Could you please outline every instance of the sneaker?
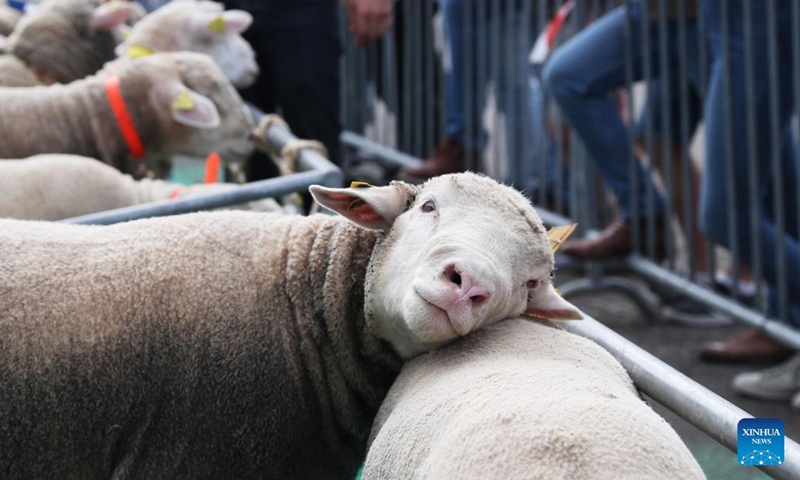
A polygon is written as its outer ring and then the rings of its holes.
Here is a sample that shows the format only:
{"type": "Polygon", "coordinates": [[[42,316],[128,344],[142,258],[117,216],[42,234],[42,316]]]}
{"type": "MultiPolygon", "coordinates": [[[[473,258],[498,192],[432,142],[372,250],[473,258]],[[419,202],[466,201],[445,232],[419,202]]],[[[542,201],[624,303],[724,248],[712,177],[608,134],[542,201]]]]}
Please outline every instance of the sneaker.
{"type": "MultiPolygon", "coordinates": [[[[713,289],[717,292],[733,298],[736,289],[734,287],[734,280],[728,272],[723,271],[719,271],[714,274],[713,289]]],[[[740,280],[738,284],[738,298],[740,302],[750,306],[755,305],[757,289],[756,282],[745,280],[740,280]]]]}
{"type": "Polygon", "coordinates": [[[782,401],[793,400],[800,389],[800,355],[796,355],[788,361],[778,366],[757,372],[749,372],[736,375],[732,382],[733,390],[743,395],[762,400],[782,401]]]}
{"type": "Polygon", "coordinates": [[[792,408],[796,410],[800,410],[800,391],[797,391],[792,397],[790,401],[790,404],[792,408]]]}
{"type": "Polygon", "coordinates": [[[661,312],[662,317],[667,321],[690,327],[716,327],[730,325],[735,322],[728,316],[710,309],[703,305],[691,299],[685,297],[681,297],[670,301],[662,307],[661,312]]]}

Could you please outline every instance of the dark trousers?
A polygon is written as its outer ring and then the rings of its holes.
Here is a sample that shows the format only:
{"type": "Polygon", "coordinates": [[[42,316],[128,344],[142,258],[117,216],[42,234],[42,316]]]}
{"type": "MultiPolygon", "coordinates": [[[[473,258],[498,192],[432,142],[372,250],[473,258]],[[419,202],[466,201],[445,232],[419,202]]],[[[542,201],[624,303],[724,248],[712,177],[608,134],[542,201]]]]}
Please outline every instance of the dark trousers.
{"type": "MultiPolygon", "coordinates": [[[[340,56],[342,50],[339,35],[339,2],[335,0],[302,0],[280,1],[258,0],[224,0],[225,7],[246,10],[254,16],[254,23],[243,35],[254,48],[261,73],[255,84],[241,92],[243,98],[268,113],[277,112],[288,122],[294,136],[321,141],[327,149],[331,160],[338,165],[341,157],[339,136],[342,129],[340,114],[340,56]]],[[[277,171],[270,161],[261,155],[251,161],[250,180],[257,180],[277,175],[277,171]]]]}

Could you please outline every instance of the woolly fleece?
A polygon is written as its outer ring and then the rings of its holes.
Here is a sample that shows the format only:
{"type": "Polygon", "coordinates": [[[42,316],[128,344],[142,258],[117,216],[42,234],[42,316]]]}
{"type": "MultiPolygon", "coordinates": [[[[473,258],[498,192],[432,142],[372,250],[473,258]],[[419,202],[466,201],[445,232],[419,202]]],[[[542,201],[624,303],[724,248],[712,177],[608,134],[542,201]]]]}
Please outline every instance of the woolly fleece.
{"type": "MultiPolygon", "coordinates": [[[[233,190],[239,186],[231,184],[217,184],[185,186],[165,181],[146,178],[136,180],[97,160],[79,156],[51,154],[37,156],[22,160],[0,160],[0,218],[8,218],[30,220],[59,220],[102,211],[173,198],[177,191],[179,197],[233,190]]],[[[281,207],[271,198],[245,204],[241,207],[259,211],[280,211],[281,207]]]]}
{"type": "Polygon", "coordinates": [[[359,228],[341,217],[322,215],[304,217],[244,212],[213,212],[144,220],[109,226],[81,226],[0,219],[0,432],[0,474],[17,480],[49,478],[72,479],[353,479],[362,461],[372,420],[400,367],[400,358],[365,326],[364,279],[378,233],[359,228]]]}
{"type": "Polygon", "coordinates": [[[508,320],[469,335],[448,346],[407,363],[383,403],[374,424],[363,479],[503,479],[684,480],[705,478],[702,470],[675,431],[640,398],[628,374],[610,354],[591,341],[544,324],[520,320],[508,320]]]}

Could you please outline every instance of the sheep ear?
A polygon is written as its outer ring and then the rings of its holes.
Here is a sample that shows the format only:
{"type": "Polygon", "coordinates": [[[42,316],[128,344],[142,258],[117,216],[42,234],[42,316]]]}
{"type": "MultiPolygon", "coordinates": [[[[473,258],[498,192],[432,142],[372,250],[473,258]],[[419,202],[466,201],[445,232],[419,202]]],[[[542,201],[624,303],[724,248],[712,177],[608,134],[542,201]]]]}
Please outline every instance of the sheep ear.
{"type": "Polygon", "coordinates": [[[529,293],[527,307],[523,315],[527,317],[549,320],[579,320],[583,318],[582,313],[573,305],[565,300],[561,296],[555,289],[550,281],[548,280],[529,293]]]}
{"type": "Polygon", "coordinates": [[[158,85],[160,99],[169,105],[172,118],[178,123],[194,128],[207,129],[217,128],[220,124],[220,115],[214,103],[209,98],[190,89],[181,83],[177,82],[171,85],[158,85]]]}
{"type": "Polygon", "coordinates": [[[133,10],[131,6],[126,2],[119,0],[112,0],[102,4],[94,9],[90,15],[89,20],[89,29],[92,31],[112,31],[126,21],[133,10]]]}
{"type": "Polygon", "coordinates": [[[231,9],[233,10],[228,10],[222,13],[222,18],[227,28],[227,32],[237,34],[241,34],[249,28],[253,22],[253,16],[247,11],[231,9]]]}
{"type": "Polygon", "coordinates": [[[394,182],[391,186],[374,187],[354,182],[350,188],[329,188],[316,185],[312,185],[309,189],[314,199],[321,205],[339,214],[365,228],[375,230],[386,230],[390,228],[397,217],[405,211],[413,196],[410,188],[405,188],[401,182],[394,182]],[[365,185],[371,188],[363,188],[365,185]]]}

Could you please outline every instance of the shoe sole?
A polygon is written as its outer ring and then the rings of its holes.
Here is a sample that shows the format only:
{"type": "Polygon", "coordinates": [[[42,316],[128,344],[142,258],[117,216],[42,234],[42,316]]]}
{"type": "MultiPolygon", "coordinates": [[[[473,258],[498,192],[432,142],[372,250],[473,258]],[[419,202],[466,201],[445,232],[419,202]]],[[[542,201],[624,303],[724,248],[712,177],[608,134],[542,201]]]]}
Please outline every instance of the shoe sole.
{"type": "Polygon", "coordinates": [[[661,316],[669,322],[686,326],[702,328],[712,328],[732,325],[735,323],[732,319],[722,316],[716,316],[712,314],[693,314],[679,311],[668,306],[661,308],[661,316]]]}

